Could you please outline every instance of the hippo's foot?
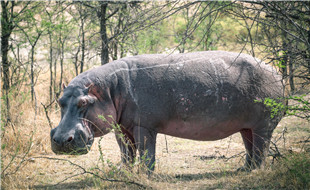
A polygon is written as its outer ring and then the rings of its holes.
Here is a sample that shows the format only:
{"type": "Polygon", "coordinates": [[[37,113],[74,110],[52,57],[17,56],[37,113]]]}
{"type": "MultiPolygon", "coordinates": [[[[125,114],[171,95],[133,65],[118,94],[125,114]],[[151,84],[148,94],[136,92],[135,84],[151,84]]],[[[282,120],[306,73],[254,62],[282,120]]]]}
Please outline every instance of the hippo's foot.
{"type": "Polygon", "coordinates": [[[129,163],[125,163],[121,162],[122,163],[118,163],[116,166],[116,169],[121,172],[125,171],[132,172],[133,170],[134,164],[129,163]]]}
{"type": "Polygon", "coordinates": [[[142,163],[139,167],[138,172],[140,174],[146,174],[148,177],[149,178],[153,176],[154,171],[150,169],[146,166],[143,164],[142,163]]]}
{"type": "Polygon", "coordinates": [[[251,167],[247,166],[242,166],[243,167],[239,167],[237,170],[237,172],[251,172],[252,168],[251,170],[251,167]]]}

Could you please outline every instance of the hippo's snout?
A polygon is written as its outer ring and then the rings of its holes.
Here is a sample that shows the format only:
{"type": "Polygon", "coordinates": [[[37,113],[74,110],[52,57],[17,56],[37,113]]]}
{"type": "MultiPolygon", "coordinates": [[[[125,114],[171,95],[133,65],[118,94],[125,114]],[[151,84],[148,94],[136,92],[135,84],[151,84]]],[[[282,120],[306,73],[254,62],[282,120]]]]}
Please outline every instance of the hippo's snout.
{"type": "Polygon", "coordinates": [[[57,154],[62,154],[77,155],[84,154],[88,153],[93,142],[93,135],[88,133],[87,131],[79,129],[77,129],[74,131],[67,132],[63,132],[58,128],[60,127],[57,127],[51,130],[51,143],[52,151],[57,154]]]}
{"type": "Polygon", "coordinates": [[[68,143],[70,143],[74,140],[74,136],[70,135],[66,138],[63,138],[59,136],[52,136],[52,142],[57,145],[60,146],[64,146],[68,143]]]}

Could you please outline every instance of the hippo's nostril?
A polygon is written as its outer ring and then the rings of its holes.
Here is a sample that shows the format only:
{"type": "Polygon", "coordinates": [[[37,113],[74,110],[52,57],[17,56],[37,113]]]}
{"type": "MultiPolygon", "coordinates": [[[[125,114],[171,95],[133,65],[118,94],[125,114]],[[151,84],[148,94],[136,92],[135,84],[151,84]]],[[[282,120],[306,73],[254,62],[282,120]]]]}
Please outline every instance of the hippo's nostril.
{"type": "Polygon", "coordinates": [[[60,139],[56,137],[53,137],[52,140],[53,143],[59,145],[61,145],[60,139]]]}
{"type": "Polygon", "coordinates": [[[73,139],[73,137],[71,135],[67,140],[67,142],[71,142],[73,139]]]}

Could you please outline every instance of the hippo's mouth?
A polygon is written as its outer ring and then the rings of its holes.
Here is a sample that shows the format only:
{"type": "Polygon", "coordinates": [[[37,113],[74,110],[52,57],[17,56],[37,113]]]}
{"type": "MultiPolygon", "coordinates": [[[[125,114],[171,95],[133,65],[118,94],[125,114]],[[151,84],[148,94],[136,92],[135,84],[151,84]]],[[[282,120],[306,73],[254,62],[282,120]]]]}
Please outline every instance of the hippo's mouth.
{"type": "Polygon", "coordinates": [[[80,155],[87,154],[89,152],[91,145],[88,145],[87,143],[86,147],[80,147],[82,148],[78,147],[70,146],[69,144],[69,146],[58,148],[60,147],[53,145],[55,144],[52,144],[52,148],[53,152],[59,155],[80,155]]]}
{"type": "Polygon", "coordinates": [[[83,130],[79,130],[79,131],[75,133],[74,137],[69,137],[66,142],[61,143],[57,143],[57,142],[52,140],[51,145],[52,145],[52,149],[54,153],[64,155],[78,155],[87,154],[89,151],[93,143],[94,139],[94,135],[90,127],[91,127],[91,122],[90,122],[86,119],[82,119],[81,123],[83,130]]]}
{"type": "Polygon", "coordinates": [[[84,118],[82,120],[82,124],[83,126],[91,137],[93,138],[94,134],[93,136],[93,132],[90,127],[91,123],[90,121],[84,118]]]}
{"type": "Polygon", "coordinates": [[[93,143],[94,139],[94,133],[90,126],[92,125],[90,121],[86,119],[83,118],[82,120],[82,124],[83,126],[86,130],[88,134],[87,142],[85,143],[87,150],[88,151],[89,151],[93,143]]]}

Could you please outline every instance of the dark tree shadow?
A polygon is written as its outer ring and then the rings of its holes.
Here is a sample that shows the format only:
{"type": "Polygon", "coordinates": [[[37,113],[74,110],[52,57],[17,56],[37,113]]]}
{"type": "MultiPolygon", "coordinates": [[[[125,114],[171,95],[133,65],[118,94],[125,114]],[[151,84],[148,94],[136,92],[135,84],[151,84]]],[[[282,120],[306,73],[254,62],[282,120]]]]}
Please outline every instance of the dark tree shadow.
{"type": "Polygon", "coordinates": [[[91,177],[86,177],[83,179],[76,179],[75,181],[56,183],[58,184],[53,184],[35,185],[33,186],[29,189],[34,189],[41,190],[39,189],[50,190],[61,190],[59,189],[64,190],[63,189],[67,190],[72,189],[76,190],[81,189],[90,189],[95,188],[95,189],[99,188],[110,189],[117,189],[121,188],[122,189],[126,188],[133,189],[146,189],[133,184],[129,184],[124,181],[125,182],[115,182],[103,181],[95,177],[89,176],[91,177]]]}
{"type": "Polygon", "coordinates": [[[152,176],[150,180],[157,181],[166,181],[168,180],[172,182],[173,183],[175,183],[179,181],[195,181],[205,179],[218,179],[224,177],[233,176],[242,173],[242,171],[233,170],[231,171],[225,171],[213,172],[209,172],[194,174],[170,174],[172,175],[166,174],[154,174],[154,176],[152,176]]]}
{"type": "MultiPolygon", "coordinates": [[[[167,182],[171,183],[184,182],[196,181],[200,180],[207,179],[211,180],[218,179],[225,177],[229,177],[234,176],[238,174],[241,174],[242,172],[235,170],[231,170],[233,171],[225,171],[209,172],[194,174],[162,174],[154,173],[154,174],[150,176],[149,180],[156,182],[167,182]]],[[[62,182],[58,184],[51,184],[35,185],[30,188],[32,189],[57,189],[83,189],[96,188],[96,184],[98,185],[94,179],[95,178],[89,177],[87,177],[83,179],[78,179],[74,181],[66,182],[62,182]]],[[[107,189],[113,189],[122,187],[127,188],[131,187],[134,189],[140,189],[137,186],[124,183],[116,183],[110,182],[112,183],[108,183],[104,184],[104,188],[107,189]]],[[[216,183],[215,185],[214,183],[215,187],[217,187],[216,183]]]]}
{"type": "Polygon", "coordinates": [[[212,172],[208,172],[196,174],[179,174],[175,175],[175,178],[179,181],[194,181],[204,179],[213,179],[217,178],[217,179],[222,177],[233,176],[241,172],[236,171],[230,171],[212,172]]]}
{"type": "Polygon", "coordinates": [[[50,190],[59,189],[83,189],[88,188],[95,187],[95,183],[89,179],[87,177],[86,179],[78,180],[71,182],[64,182],[54,185],[56,184],[49,184],[39,185],[35,185],[30,189],[52,189],[50,190]]]}

